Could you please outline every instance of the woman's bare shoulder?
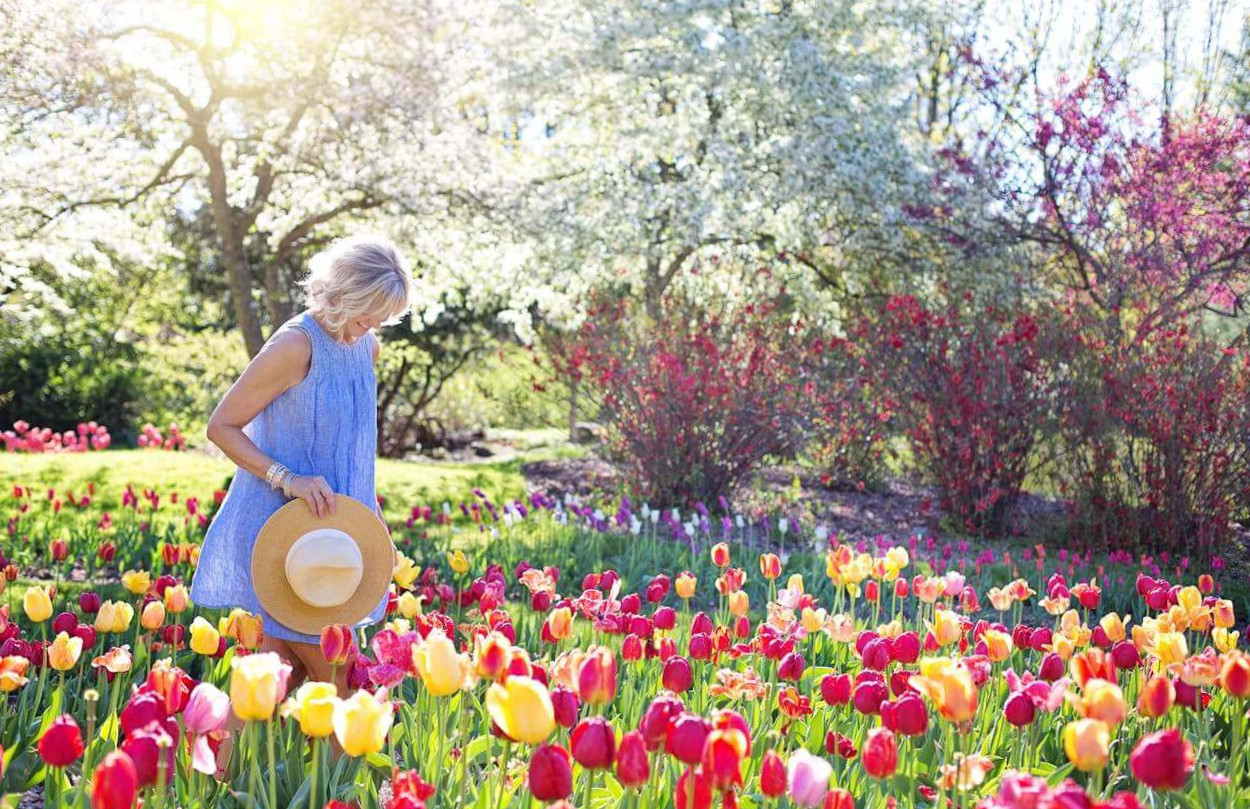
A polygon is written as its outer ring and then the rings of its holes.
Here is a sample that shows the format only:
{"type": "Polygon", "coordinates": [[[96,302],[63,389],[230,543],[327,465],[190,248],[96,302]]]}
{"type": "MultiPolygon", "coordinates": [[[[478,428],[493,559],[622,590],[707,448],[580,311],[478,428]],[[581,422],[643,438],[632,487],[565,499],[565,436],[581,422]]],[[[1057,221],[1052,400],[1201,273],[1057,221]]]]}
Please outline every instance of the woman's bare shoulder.
{"type": "Polygon", "coordinates": [[[285,328],[274,333],[252,361],[251,366],[270,375],[281,378],[289,384],[293,384],[303,379],[309,371],[312,355],[312,343],[309,335],[297,328],[285,328]]]}

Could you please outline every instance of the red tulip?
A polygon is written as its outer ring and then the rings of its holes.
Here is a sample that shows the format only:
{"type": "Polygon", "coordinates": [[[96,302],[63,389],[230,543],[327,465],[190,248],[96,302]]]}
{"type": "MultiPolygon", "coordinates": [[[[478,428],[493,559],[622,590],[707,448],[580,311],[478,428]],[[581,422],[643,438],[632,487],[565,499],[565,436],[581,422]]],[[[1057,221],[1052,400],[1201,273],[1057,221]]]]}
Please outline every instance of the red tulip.
{"type": "Polygon", "coordinates": [[[622,646],[622,658],[627,662],[636,662],[642,659],[644,655],[644,650],[641,638],[635,634],[629,634],[624,640],[622,646]]]}
{"type": "Polygon", "coordinates": [[[332,665],[342,665],[348,662],[354,647],[352,628],[341,624],[327,625],[320,633],[320,650],[324,660],[332,665]]]}
{"type": "Polygon", "coordinates": [[[68,557],[69,549],[69,544],[67,540],[63,538],[55,538],[49,544],[50,556],[57,562],[63,561],[68,557]]]}
{"type": "Polygon", "coordinates": [[[676,616],[676,612],[672,607],[664,606],[657,608],[653,616],[653,623],[655,628],[659,630],[672,630],[675,626],[676,616]]]}
{"type": "Polygon", "coordinates": [[[1153,676],[1144,682],[1138,695],[1138,712],[1144,716],[1155,718],[1162,716],[1170,711],[1177,698],[1176,689],[1171,680],[1165,676],[1153,676]]]}
{"type": "Polygon", "coordinates": [[[701,634],[710,635],[714,630],[714,626],[711,620],[705,613],[700,611],[693,617],[691,625],[691,634],[701,634]]]}
{"type": "Polygon", "coordinates": [[[691,658],[695,660],[707,660],[711,659],[713,650],[712,640],[710,635],[702,633],[698,633],[691,636],[688,645],[688,650],[691,658]]]}
{"type": "Polygon", "coordinates": [[[40,758],[48,765],[54,767],[65,767],[80,759],[84,750],[84,744],[80,728],[72,716],[64,714],[53,721],[38,741],[37,748],[40,758]]]}
{"type": "Polygon", "coordinates": [[[171,783],[174,776],[174,762],[175,742],[160,724],[155,723],[128,736],[119,747],[132,759],[141,787],[157,783],[160,776],[162,755],[164,758],[164,770],[167,783],[171,783]]]}
{"type": "Polygon", "coordinates": [[[167,716],[163,703],[159,695],[151,691],[140,691],[133,696],[122,709],[119,717],[122,734],[127,736],[153,723],[163,721],[167,716]]]}
{"type": "Polygon", "coordinates": [[[692,687],[693,681],[693,676],[690,664],[684,657],[675,656],[665,661],[662,672],[662,684],[666,689],[675,693],[683,693],[692,687]]]}
{"type": "Polygon", "coordinates": [[[894,660],[904,665],[911,665],[919,659],[921,648],[920,639],[915,632],[908,631],[901,634],[893,640],[890,650],[891,655],[894,660]]]}
{"type": "Polygon", "coordinates": [[[822,678],[820,685],[821,695],[825,702],[831,706],[847,705],[850,701],[852,690],[851,686],[852,682],[849,674],[830,674],[822,678]]]}
{"type": "Polygon", "coordinates": [[[649,705],[640,721],[639,729],[649,751],[655,751],[666,745],[668,732],[674,720],[685,711],[685,707],[682,701],[674,697],[661,695],[655,698],[649,705]]]}
{"type": "Polygon", "coordinates": [[[612,766],[615,754],[615,733],[605,717],[595,716],[583,720],[573,729],[570,739],[570,747],[573,758],[584,767],[590,769],[603,769],[612,766]]]}
{"type": "Polygon", "coordinates": [[[791,682],[796,682],[801,678],[806,666],[805,658],[798,652],[791,652],[782,658],[778,666],[778,676],[781,680],[791,682]]]}
{"type": "Polygon", "coordinates": [[[571,728],[576,724],[580,705],[577,695],[564,686],[555,686],[550,693],[555,718],[558,724],[566,729],[571,728]]]}
{"type": "Polygon", "coordinates": [[[735,728],[720,729],[716,728],[707,735],[701,757],[702,771],[707,778],[712,788],[725,791],[742,784],[741,768],[743,759],[749,754],[747,736],[742,731],[735,728]]]}
{"type": "Polygon", "coordinates": [[[606,647],[598,646],[591,650],[582,664],[579,674],[578,691],[581,699],[588,704],[596,705],[611,702],[615,695],[617,686],[617,666],[613,652],[606,647]]]}
{"type": "Polygon", "coordinates": [[[785,793],[788,785],[786,768],[785,763],[775,750],[769,750],[763,755],[759,780],[761,793],[767,797],[774,798],[779,797],[785,793]]]}
{"type": "Polygon", "coordinates": [[[1178,791],[1184,788],[1194,768],[1194,750],[1178,728],[1170,728],[1144,736],[1130,754],[1130,765],[1134,776],[1153,789],[1163,791],[1178,791]]]}
{"type": "MultiPolygon", "coordinates": [[[[1063,677],[1065,668],[1062,658],[1057,654],[1053,652],[1047,652],[1043,658],[1039,670],[1039,678],[1049,682],[1054,682],[1063,677]]],[[[1049,629],[1046,642],[1050,642],[1049,629]]]]}
{"type": "Polygon", "coordinates": [[[80,609],[84,614],[89,615],[97,613],[101,604],[101,598],[98,593],[91,591],[84,591],[79,596],[78,601],[80,609]]]}
{"type": "Polygon", "coordinates": [[[62,612],[53,618],[52,627],[53,634],[58,634],[62,632],[72,635],[78,624],[78,618],[71,612],[62,612]]]}
{"type": "Polygon", "coordinates": [[[710,809],[712,798],[712,787],[702,770],[687,768],[678,780],[675,792],[677,809],[710,809]]]}
{"type": "Polygon", "coordinates": [[[861,749],[861,758],[865,770],[870,777],[878,779],[883,779],[892,776],[897,768],[898,756],[897,744],[893,732],[886,728],[880,727],[870,730],[861,749]]]}
{"type": "Polygon", "coordinates": [[[541,801],[551,802],[568,798],[572,791],[572,771],[569,753],[560,745],[543,745],[536,748],[531,758],[528,773],[529,788],[534,797],[541,801]]]}
{"type": "Polygon", "coordinates": [[[841,788],[833,788],[826,795],[822,805],[822,809],[854,809],[854,799],[850,792],[841,788]]]}
{"type": "Polygon", "coordinates": [[[928,729],[928,714],[926,705],[921,697],[913,693],[905,693],[892,703],[881,703],[881,713],[884,725],[892,730],[907,736],[916,736],[923,735],[928,729]]]}
{"type": "Polygon", "coordinates": [[[1009,723],[1016,727],[1024,727],[1029,725],[1034,721],[1036,714],[1036,707],[1032,699],[1023,691],[1012,694],[1007,700],[1004,709],[1004,716],[1009,723]]]}
{"type": "Polygon", "coordinates": [[[862,714],[871,715],[879,713],[881,703],[888,699],[889,695],[886,685],[878,680],[866,680],[857,685],[853,692],[852,699],[855,709],[862,714]]]}
{"type": "Polygon", "coordinates": [[[689,713],[683,713],[674,719],[668,730],[666,738],[666,751],[681,761],[693,765],[700,762],[704,745],[711,728],[710,721],[700,716],[689,713]]]}
{"type": "Polygon", "coordinates": [[[650,766],[646,744],[641,731],[629,731],[622,736],[616,755],[616,772],[618,781],[627,788],[637,788],[646,783],[650,775],[650,766]]]}
{"type": "Polygon", "coordinates": [[[108,753],[95,768],[91,777],[92,786],[91,797],[91,809],[132,809],[136,801],[140,787],[137,772],[131,758],[123,750],[113,750],[108,753]]]}

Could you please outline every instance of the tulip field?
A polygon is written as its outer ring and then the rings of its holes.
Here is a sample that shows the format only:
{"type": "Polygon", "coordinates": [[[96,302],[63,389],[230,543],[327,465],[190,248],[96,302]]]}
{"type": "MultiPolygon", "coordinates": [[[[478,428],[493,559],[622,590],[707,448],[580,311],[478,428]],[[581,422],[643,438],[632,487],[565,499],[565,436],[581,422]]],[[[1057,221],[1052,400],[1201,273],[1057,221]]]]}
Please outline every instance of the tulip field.
{"type": "Polygon", "coordinates": [[[1250,691],[1250,656],[1237,649],[1247,603],[1226,561],[1119,553],[1093,557],[1068,548],[939,541],[918,535],[843,542],[811,517],[732,513],[728,503],[662,511],[614,497],[588,504],[538,495],[499,503],[479,489],[459,502],[385,504],[400,556],[385,624],[362,631],[329,626],[320,649],[347,685],[293,681],[288,663],[261,648],[266,627],[258,615],[197,610],[187,592],[204,528],[223,492],[169,490],[155,480],[80,489],[15,485],[0,496],[5,521],[0,602],[0,685],[9,706],[0,723],[5,801],[100,809],[137,807],[562,807],[951,807],[1017,809],[1250,807],[1245,747],[1250,691]]]}

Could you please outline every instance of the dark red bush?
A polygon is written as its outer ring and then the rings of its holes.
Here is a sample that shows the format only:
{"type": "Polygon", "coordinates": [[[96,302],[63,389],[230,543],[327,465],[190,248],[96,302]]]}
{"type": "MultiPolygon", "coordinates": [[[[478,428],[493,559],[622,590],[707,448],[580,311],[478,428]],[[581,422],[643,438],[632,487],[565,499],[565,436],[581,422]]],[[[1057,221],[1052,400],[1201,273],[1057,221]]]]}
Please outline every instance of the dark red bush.
{"type": "Polygon", "coordinates": [[[1250,508],[1250,353],[1224,348],[1181,325],[1172,329],[1153,331],[1131,342],[1086,340],[1088,350],[1079,374],[1086,389],[1063,414],[1062,491],[1071,499],[1072,533],[1092,547],[1182,551],[1203,557],[1232,536],[1232,520],[1244,518],[1250,508]]]}
{"type": "Polygon", "coordinates": [[[732,491],[769,456],[790,456],[800,447],[814,389],[807,364],[812,351],[800,329],[771,303],[750,306],[725,316],[670,300],[661,319],[652,321],[640,313],[635,321],[623,300],[595,306],[581,329],[561,340],[554,364],[564,378],[590,388],[610,422],[607,452],[627,472],[627,484],[655,504],[683,504],[695,501],[709,502],[732,491]]]}
{"type": "Polygon", "coordinates": [[[861,320],[855,335],[870,362],[880,403],[909,439],[916,464],[937,486],[943,511],[972,534],[990,534],[1002,531],[1035,459],[1034,447],[1044,430],[1062,386],[1060,373],[1064,342],[1059,331],[1038,316],[973,305],[969,299],[940,310],[925,308],[912,296],[895,296],[878,312],[861,320]]]}

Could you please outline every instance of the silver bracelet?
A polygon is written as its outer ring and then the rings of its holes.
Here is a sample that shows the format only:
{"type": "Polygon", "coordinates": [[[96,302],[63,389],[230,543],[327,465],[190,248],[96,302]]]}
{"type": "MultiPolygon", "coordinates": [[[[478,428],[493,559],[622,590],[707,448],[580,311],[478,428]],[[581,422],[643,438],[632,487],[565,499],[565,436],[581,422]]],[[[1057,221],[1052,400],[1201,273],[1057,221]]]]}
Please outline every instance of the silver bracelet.
{"type": "Polygon", "coordinates": [[[292,497],[290,490],[290,486],[294,483],[297,477],[291,470],[286,469],[280,483],[280,486],[284,494],[288,499],[292,497]]]}
{"type": "Polygon", "coordinates": [[[266,476],[266,482],[272,488],[279,488],[282,480],[286,475],[290,474],[290,470],[284,465],[279,462],[274,462],[267,471],[266,476]]]}

